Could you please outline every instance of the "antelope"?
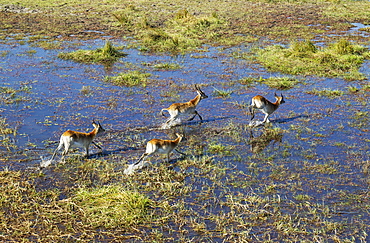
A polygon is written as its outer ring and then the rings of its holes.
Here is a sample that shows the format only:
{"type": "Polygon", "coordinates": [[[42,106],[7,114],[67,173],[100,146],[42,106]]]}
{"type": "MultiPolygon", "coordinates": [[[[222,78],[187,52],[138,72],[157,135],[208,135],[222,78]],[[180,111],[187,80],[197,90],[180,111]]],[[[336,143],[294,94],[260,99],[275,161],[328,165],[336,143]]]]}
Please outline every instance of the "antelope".
{"type": "Polygon", "coordinates": [[[78,132],[69,130],[63,133],[60,138],[60,142],[51,159],[52,161],[56,155],[56,154],[64,145],[64,150],[62,154],[62,160],[68,152],[70,148],[75,147],[80,147],[85,148],[86,152],[86,157],[90,156],[89,155],[89,147],[91,143],[93,144],[101,150],[103,149],[93,141],[97,134],[104,132],[105,130],[98,121],[98,123],[97,124],[94,120],[91,124],[95,127],[94,128],[90,133],[78,132]]]}
{"type": "Polygon", "coordinates": [[[202,118],[196,110],[196,108],[199,103],[202,99],[208,98],[208,96],[202,91],[200,89],[197,85],[195,85],[196,93],[197,91],[197,96],[191,100],[187,102],[183,103],[175,103],[165,109],[162,109],[160,113],[161,113],[162,116],[165,116],[163,112],[167,110],[171,117],[166,121],[166,125],[173,121],[177,119],[180,115],[193,114],[193,115],[188,121],[194,120],[193,119],[197,116],[199,117],[202,122],[202,118]]]}
{"type": "Polygon", "coordinates": [[[133,166],[135,166],[139,164],[144,158],[150,155],[155,153],[159,153],[166,154],[167,156],[167,162],[169,162],[169,158],[170,154],[174,149],[178,152],[182,154],[184,154],[174,148],[179,144],[183,137],[183,135],[181,134],[176,133],[177,138],[175,140],[171,140],[153,139],[148,142],[146,146],[146,151],[133,166]]]}
{"type": "Polygon", "coordinates": [[[276,91],[274,95],[276,99],[277,100],[273,103],[271,102],[262,96],[258,95],[252,98],[251,104],[249,107],[249,109],[251,113],[251,120],[253,120],[255,114],[254,113],[254,109],[258,109],[263,113],[265,114],[265,117],[262,123],[268,122],[269,123],[270,122],[269,117],[274,111],[278,109],[278,108],[281,104],[285,103],[282,93],[280,97],[276,95],[276,91]]]}

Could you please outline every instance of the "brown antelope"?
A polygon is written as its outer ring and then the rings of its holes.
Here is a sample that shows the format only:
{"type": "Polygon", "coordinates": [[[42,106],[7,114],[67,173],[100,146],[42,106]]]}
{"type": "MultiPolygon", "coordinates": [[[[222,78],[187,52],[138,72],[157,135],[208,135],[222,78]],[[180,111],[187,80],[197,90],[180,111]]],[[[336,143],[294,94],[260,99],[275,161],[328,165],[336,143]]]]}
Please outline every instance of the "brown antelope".
{"type": "Polygon", "coordinates": [[[274,95],[276,99],[277,100],[273,103],[271,102],[262,96],[258,95],[252,98],[251,104],[249,107],[252,117],[251,115],[251,120],[253,120],[254,116],[254,109],[258,109],[263,113],[265,114],[265,117],[262,123],[269,122],[270,122],[269,117],[274,111],[278,109],[279,106],[285,102],[282,93],[280,97],[276,95],[276,91],[274,95]]]}
{"type": "Polygon", "coordinates": [[[93,141],[97,134],[101,133],[105,131],[99,122],[97,124],[94,120],[92,124],[95,128],[90,132],[89,133],[77,132],[69,130],[63,133],[60,138],[60,142],[51,159],[52,160],[53,160],[57,152],[64,146],[64,150],[62,154],[62,160],[68,152],[70,148],[76,147],[80,147],[85,148],[86,152],[86,157],[90,156],[89,155],[89,147],[91,143],[93,144],[101,150],[103,149],[93,141]]]}
{"type": "MultiPolygon", "coordinates": [[[[169,162],[169,156],[170,154],[176,147],[182,139],[183,135],[176,133],[177,138],[175,140],[171,140],[153,139],[148,142],[146,146],[146,151],[139,159],[134,165],[135,166],[139,164],[144,158],[152,154],[157,152],[158,153],[166,154],[167,156],[167,162],[169,162]]],[[[177,150],[176,151],[182,154],[184,154],[177,150]]]]}
{"type": "Polygon", "coordinates": [[[161,115],[164,116],[164,115],[163,111],[167,110],[171,117],[166,121],[166,125],[173,121],[177,119],[180,115],[193,114],[193,115],[189,120],[189,121],[194,120],[195,116],[199,116],[199,117],[202,122],[202,118],[196,110],[196,108],[199,102],[203,99],[208,98],[208,96],[202,91],[200,89],[197,85],[195,85],[197,96],[193,99],[187,102],[183,103],[175,103],[170,106],[166,109],[162,109],[161,111],[161,115]]]}

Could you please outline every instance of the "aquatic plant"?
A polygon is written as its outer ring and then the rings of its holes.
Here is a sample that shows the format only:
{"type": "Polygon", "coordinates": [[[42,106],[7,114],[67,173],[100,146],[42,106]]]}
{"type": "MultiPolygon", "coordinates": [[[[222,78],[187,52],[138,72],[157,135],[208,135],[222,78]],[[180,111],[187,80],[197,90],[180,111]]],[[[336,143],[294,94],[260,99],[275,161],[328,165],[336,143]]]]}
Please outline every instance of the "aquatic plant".
{"type": "Polygon", "coordinates": [[[6,118],[0,117],[0,135],[7,135],[11,134],[15,135],[16,134],[16,130],[12,128],[11,129],[8,123],[7,124],[6,118]]]}
{"type": "Polygon", "coordinates": [[[224,98],[226,98],[230,97],[233,92],[232,90],[224,89],[220,89],[214,88],[214,90],[212,94],[213,94],[213,96],[224,98]]]}
{"type": "Polygon", "coordinates": [[[127,55],[127,54],[121,52],[116,48],[113,46],[111,42],[107,41],[104,46],[103,48],[99,48],[95,50],[79,50],[72,52],[67,53],[63,53],[63,52],[58,54],[58,57],[65,60],[72,60],[76,62],[89,63],[95,63],[110,64],[117,61],[118,59],[127,55]]]}

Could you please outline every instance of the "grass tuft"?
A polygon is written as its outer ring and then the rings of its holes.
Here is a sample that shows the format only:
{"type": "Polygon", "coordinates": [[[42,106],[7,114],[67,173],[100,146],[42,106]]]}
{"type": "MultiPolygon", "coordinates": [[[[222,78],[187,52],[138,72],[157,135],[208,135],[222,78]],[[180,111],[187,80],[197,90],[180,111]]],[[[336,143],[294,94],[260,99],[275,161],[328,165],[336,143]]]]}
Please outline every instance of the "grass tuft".
{"type": "Polygon", "coordinates": [[[128,226],[140,224],[146,217],[148,208],[151,202],[147,197],[135,192],[125,190],[121,185],[111,185],[109,186],[105,186],[98,188],[80,188],[72,199],[73,203],[78,206],[80,211],[84,212],[84,224],[95,228],[99,227],[114,228],[121,226],[127,227],[128,226]]]}
{"type": "Polygon", "coordinates": [[[152,66],[156,69],[161,70],[176,70],[181,68],[182,67],[178,64],[174,63],[159,63],[152,66]]]}
{"type": "Polygon", "coordinates": [[[103,48],[99,48],[95,50],[80,50],[68,53],[60,53],[59,52],[58,57],[65,60],[72,60],[76,62],[87,63],[92,63],[111,64],[115,62],[120,58],[126,56],[127,54],[121,52],[116,48],[112,45],[112,43],[108,41],[104,46],[103,48]]]}
{"type": "Polygon", "coordinates": [[[268,78],[256,77],[245,77],[247,78],[240,79],[238,82],[249,87],[253,85],[255,83],[261,83],[265,84],[271,88],[279,90],[285,90],[293,88],[295,85],[299,83],[299,82],[296,78],[284,77],[272,77],[268,78]]]}
{"type": "Polygon", "coordinates": [[[233,92],[232,90],[218,89],[214,88],[213,95],[214,96],[224,98],[226,98],[230,97],[233,92]]]}
{"type": "Polygon", "coordinates": [[[294,78],[284,77],[271,77],[269,78],[260,80],[262,81],[262,82],[271,88],[281,90],[285,90],[293,88],[298,82],[298,80],[294,78]]]}
{"type": "Polygon", "coordinates": [[[298,75],[314,75],[326,77],[341,77],[347,80],[361,80],[365,79],[365,75],[359,72],[360,67],[366,58],[370,57],[370,53],[367,48],[359,45],[355,45],[346,40],[341,40],[326,48],[318,49],[310,42],[293,42],[289,48],[285,48],[279,45],[270,46],[257,52],[257,58],[264,66],[272,71],[277,71],[289,74],[298,75]]]}
{"type": "Polygon", "coordinates": [[[211,39],[216,40],[221,34],[221,30],[226,27],[226,22],[217,16],[217,14],[211,14],[207,16],[195,16],[191,14],[185,9],[179,11],[171,18],[164,22],[162,26],[152,27],[149,23],[145,28],[141,28],[136,37],[141,40],[143,45],[142,50],[148,50],[154,52],[185,53],[194,50],[211,39]]]}
{"type": "Polygon", "coordinates": [[[121,73],[115,77],[111,77],[107,76],[105,79],[105,81],[113,83],[114,85],[121,86],[128,86],[128,87],[140,85],[144,87],[147,85],[147,78],[151,76],[151,74],[149,73],[142,73],[139,71],[132,71],[125,73],[121,73]]]}
{"type": "Polygon", "coordinates": [[[335,98],[342,96],[344,93],[343,91],[336,89],[335,90],[329,89],[325,89],[319,90],[314,88],[314,89],[306,93],[317,95],[319,96],[323,96],[334,99],[335,98]]]}

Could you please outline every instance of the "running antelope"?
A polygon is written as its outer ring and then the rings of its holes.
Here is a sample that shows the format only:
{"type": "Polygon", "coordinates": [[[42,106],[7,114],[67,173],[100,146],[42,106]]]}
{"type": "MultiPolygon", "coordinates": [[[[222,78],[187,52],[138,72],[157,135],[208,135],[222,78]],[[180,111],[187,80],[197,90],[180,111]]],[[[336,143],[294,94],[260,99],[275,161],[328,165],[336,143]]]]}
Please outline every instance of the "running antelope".
{"type": "MultiPolygon", "coordinates": [[[[167,156],[167,162],[169,162],[169,156],[170,154],[176,147],[182,139],[183,135],[176,133],[177,138],[175,140],[171,140],[153,139],[148,142],[146,146],[146,151],[133,166],[135,166],[139,164],[144,158],[152,154],[157,152],[159,153],[166,154],[167,156]]],[[[177,150],[176,151],[182,154],[184,154],[177,150]]]]}
{"type": "Polygon", "coordinates": [[[202,118],[196,110],[196,108],[199,102],[203,99],[208,98],[208,96],[202,91],[200,89],[197,85],[195,85],[197,96],[193,99],[187,102],[183,103],[175,103],[170,106],[166,109],[162,109],[161,111],[161,115],[164,116],[164,115],[163,111],[167,110],[171,117],[166,121],[166,125],[173,121],[177,119],[180,115],[190,114],[194,114],[193,115],[189,120],[189,121],[194,120],[195,116],[199,116],[199,117],[202,122],[202,118]]]}
{"type": "Polygon", "coordinates": [[[269,117],[274,111],[278,109],[279,106],[285,102],[282,93],[280,97],[276,95],[276,91],[274,95],[276,99],[277,100],[273,103],[271,102],[262,96],[258,95],[252,98],[252,101],[250,106],[249,107],[252,117],[251,115],[251,120],[253,120],[255,114],[254,113],[254,109],[258,109],[263,113],[265,114],[265,119],[264,117],[263,123],[267,122],[269,123],[270,122],[269,117]]]}
{"type": "Polygon", "coordinates": [[[89,147],[91,143],[93,144],[101,150],[103,149],[93,141],[97,134],[101,133],[105,131],[99,122],[97,124],[94,120],[92,124],[94,128],[91,132],[87,133],[73,131],[69,130],[63,133],[60,138],[60,142],[59,145],[55,151],[53,155],[51,160],[53,160],[57,152],[64,146],[64,150],[62,154],[62,160],[68,152],[70,148],[76,147],[80,147],[85,148],[86,152],[86,157],[90,156],[89,155],[89,147]]]}

